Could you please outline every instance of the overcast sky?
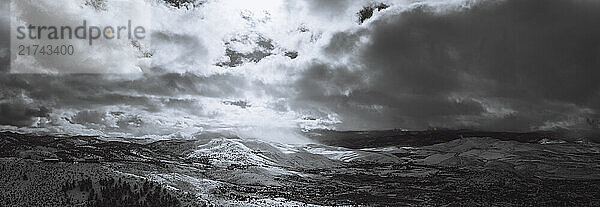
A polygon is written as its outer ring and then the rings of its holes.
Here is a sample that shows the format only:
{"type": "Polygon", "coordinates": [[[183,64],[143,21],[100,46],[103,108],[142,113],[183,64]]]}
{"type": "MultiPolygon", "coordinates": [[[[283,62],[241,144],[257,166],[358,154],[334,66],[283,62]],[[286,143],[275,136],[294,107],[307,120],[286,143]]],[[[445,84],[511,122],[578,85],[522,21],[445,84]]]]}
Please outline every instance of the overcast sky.
{"type": "MultiPolygon", "coordinates": [[[[77,134],[100,134],[110,136],[164,137],[188,137],[203,131],[231,131],[241,136],[274,138],[289,135],[300,129],[325,128],[343,130],[458,128],[522,131],[559,127],[572,128],[591,128],[589,121],[600,117],[600,2],[591,0],[417,1],[381,1],[390,7],[379,11],[375,7],[372,17],[361,23],[357,13],[366,6],[380,5],[369,1],[339,0],[269,1],[217,1],[213,0],[193,8],[178,9],[153,1],[145,1],[152,9],[152,44],[140,50],[151,52],[152,58],[126,53],[139,50],[93,50],[98,66],[119,64],[124,71],[141,70],[143,74],[79,75],[1,74],[0,79],[0,125],[7,129],[77,134]]],[[[76,14],[74,10],[81,9],[86,12],[112,12],[109,0],[105,11],[99,11],[81,6],[83,1],[73,0],[74,7],[63,13],[76,14]]],[[[42,66],[47,70],[56,70],[58,66],[28,59],[28,67],[42,66]]],[[[59,66],[79,67],[84,61],[76,60],[59,66]]],[[[56,3],[45,7],[66,7],[56,3]]]]}

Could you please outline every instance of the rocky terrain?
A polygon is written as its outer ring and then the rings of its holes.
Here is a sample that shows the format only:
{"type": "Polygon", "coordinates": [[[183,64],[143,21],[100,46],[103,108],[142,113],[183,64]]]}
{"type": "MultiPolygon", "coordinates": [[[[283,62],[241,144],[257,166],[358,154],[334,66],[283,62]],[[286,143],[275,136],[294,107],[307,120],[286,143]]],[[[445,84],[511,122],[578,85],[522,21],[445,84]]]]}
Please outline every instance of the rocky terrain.
{"type": "Polygon", "coordinates": [[[600,145],[588,140],[567,141],[545,138],[531,138],[528,142],[494,138],[460,137],[435,144],[374,146],[365,145],[362,149],[315,144],[293,145],[213,135],[200,137],[193,140],[173,140],[155,141],[117,138],[38,136],[5,132],[0,135],[0,206],[28,206],[33,205],[64,206],[74,205],[97,206],[325,206],[353,205],[386,206],[598,206],[600,202],[600,145]]]}

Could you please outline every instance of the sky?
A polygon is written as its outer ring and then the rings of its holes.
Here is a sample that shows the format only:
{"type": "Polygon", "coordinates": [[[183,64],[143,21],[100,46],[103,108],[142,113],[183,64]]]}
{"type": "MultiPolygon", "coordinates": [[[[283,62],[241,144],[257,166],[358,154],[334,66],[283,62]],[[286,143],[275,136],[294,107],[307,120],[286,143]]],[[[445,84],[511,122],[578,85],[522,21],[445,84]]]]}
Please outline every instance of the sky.
{"type": "MultiPolygon", "coordinates": [[[[150,11],[151,16],[136,17],[150,22],[151,41],[141,46],[127,43],[101,42],[67,61],[44,58],[13,58],[12,65],[37,71],[30,74],[17,74],[6,71],[0,75],[0,125],[7,130],[51,133],[160,138],[189,138],[205,132],[229,132],[240,136],[302,143],[304,138],[297,132],[310,129],[366,130],[396,129],[421,130],[436,128],[506,131],[549,130],[557,127],[572,129],[598,128],[600,99],[600,2],[589,0],[461,0],[439,1],[390,0],[378,1],[332,0],[268,0],[264,1],[208,0],[178,8],[159,0],[136,0],[142,13],[150,11]],[[60,72],[64,68],[110,69],[107,74],[74,74],[60,72]],[[372,7],[373,15],[361,23],[358,13],[366,7],[372,7]],[[379,10],[380,2],[389,7],[379,10]]],[[[41,17],[55,11],[63,16],[55,21],[79,22],[82,17],[100,22],[117,22],[124,11],[115,1],[106,0],[101,8],[95,8],[81,0],[66,0],[61,3],[51,1],[41,4],[23,2],[12,6],[11,22],[28,22],[30,11],[42,12],[41,17]]]]}

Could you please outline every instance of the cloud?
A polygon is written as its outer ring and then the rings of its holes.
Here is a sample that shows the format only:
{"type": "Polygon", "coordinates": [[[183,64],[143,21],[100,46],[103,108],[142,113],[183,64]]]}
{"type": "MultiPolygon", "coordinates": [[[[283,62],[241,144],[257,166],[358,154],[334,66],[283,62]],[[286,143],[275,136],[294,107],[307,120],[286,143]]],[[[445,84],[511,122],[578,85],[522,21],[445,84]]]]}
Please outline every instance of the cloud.
{"type": "Polygon", "coordinates": [[[594,1],[485,0],[475,1],[431,1],[408,3],[413,1],[380,1],[391,6],[381,11],[374,10],[370,18],[359,25],[357,13],[374,1],[320,1],[306,0],[271,6],[267,13],[257,4],[248,12],[230,2],[222,5],[216,0],[187,10],[160,6],[153,8],[161,17],[154,26],[152,66],[145,74],[99,75],[29,75],[3,74],[0,78],[0,93],[2,97],[2,125],[42,127],[60,133],[95,133],[116,136],[140,136],[185,137],[201,131],[231,130],[241,135],[279,137],[293,134],[300,128],[336,128],[342,130],[359,130],[401,128],[419,130],[433,127],[496,130],[525,130],[561,127],[585,127],[586,117],[600,117],[600,85],[598,81],[600,64],[600,6],[594,1]],[[298,51],[295,59],[284,56],[290,50],[298,51]],[[236,67],[219,67],[220,63],[236,67]]]}
{"type": "Polygon", "coordinates": [[[152,61],[155,68],[168,68],[169,71],[174,72],[180,72],[185,71],[191,67],[201,65],[208,61],[207,56],[208,52],[202,40],[197,35],[181,34],[175,34],[168,32],[154,32],[152,35],[152,48],[159,48],[154,51],[152,61]]]}
{"type": "Polygon", "coordinates": [[[397,126],[419,129],[435,126],[457,128],[457,127],[511,130],[530,130],[550,122],[562,120],[572,116],[596,116],[600,108],[600,82],[596,80],[600,75],[600,22],[600,5],[593,1],[546,1],[532,0],[522,1],[510,0],[501,2],[481,1],[456,6],[424,4],[411,7],[399,13],[386,13],[361,29],[354,29],[337,33],[323,50],[326,55],[336,59],[344,56],[352,62],[336,67],[324,69],[320,63],[310,66],[298,83],[303,92],[299,98],[326,107],[333,112],[341,115],[344,122],[341,127],[351,129],[359,127],[382,128],[397,126]],[[495,105],[500,108],[493,109],[488,106],[495,105]]]}
{"type": "Polygon", "coordinates": [[[49,108],[43,107],[38,107],[28,106],[18,102],[14,102],[12,103],[0,103],[0,125],[26,126],[30,126],[34,123],[34,119],[38,117],[48,117],[50,112],[49,108]]]}
{"type": "Polygon", "coordinates": [[[112,38],[92,38],[92,28],[96,27],[98,31],[106,28],[114,28],[129,24],[136,27],[149,28],[151,20],[149,17],[152,12],[151,5],[147,2],[142,0],[122,1],[107,1],[102,3],[105,9],[98,9],[97,4],[90,4],[83,1],[70,1],[60,3],[43,1],[11,1],[11,29],[14,36],[11,42],[11,47],[15,49],[11,63],[11,73],[139,73],[149,68],[147,57],[143,54],[148,48],[150,38],[135,39],[135,44],[131,38],[123,38],[119,35],[112,38]],[[28,38],[21,39],[17,37],[17,28],[22,26],[27,31],[39,34],[28,38]],[[69,33],[76,33],[76,28],[84,28],[83,25],[90,30],[84,33],[86,38],[70,38],[69,33]],[[37,49],[27,52],[27,54],[39,53],[34,55],[17,55],[16,50],[20,46],[29,46],[37,49]],[[58,30],[57,38],[50,38],[51,30],[67,26],[72,30],[58,30]],[[34,45],[44,45],[46,50],[42,50],[34,45]],[[47,51],[49,49],[54,50],[54,55],[47,51]],[[58,38],[65,32],[65,38],[58,38]],[[55,54],[63,52],[60,56],[55,54]]]}

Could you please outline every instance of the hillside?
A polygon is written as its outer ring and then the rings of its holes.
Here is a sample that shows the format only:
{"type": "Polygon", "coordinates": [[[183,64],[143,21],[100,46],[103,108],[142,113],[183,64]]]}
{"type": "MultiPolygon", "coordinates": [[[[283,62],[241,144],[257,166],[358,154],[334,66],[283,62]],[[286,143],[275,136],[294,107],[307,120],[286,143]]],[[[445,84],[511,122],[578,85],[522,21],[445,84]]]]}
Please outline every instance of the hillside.
{"type": "Polygon", "coordinates": [[[15,206],[47,204],[53,206],[75,205],[100,206],[124,206],[129,205],[152,206],[201,206],[205,205],[258,206],[325,206],[348,205],[392,206],[469,205],[480,204],[498,206],[548,205],[553,206],[586,206],[600,203],[600,145],[592,142],[565,142],[548,139],[528,142],[490,138],[467,137],[425,146],[410,146],[394,145],[356,149],[318,144],[294,145],[236,138],[217,137],[192,140],[169,140],[147,143],[143,142],[135,143],[127,139],[110,141],[97,137],[60,137],[25,135],[5,132],[0,135],[1,150],[0,167],[1,171],[0,189],[3,193],[0,206],[15,206]]]}

